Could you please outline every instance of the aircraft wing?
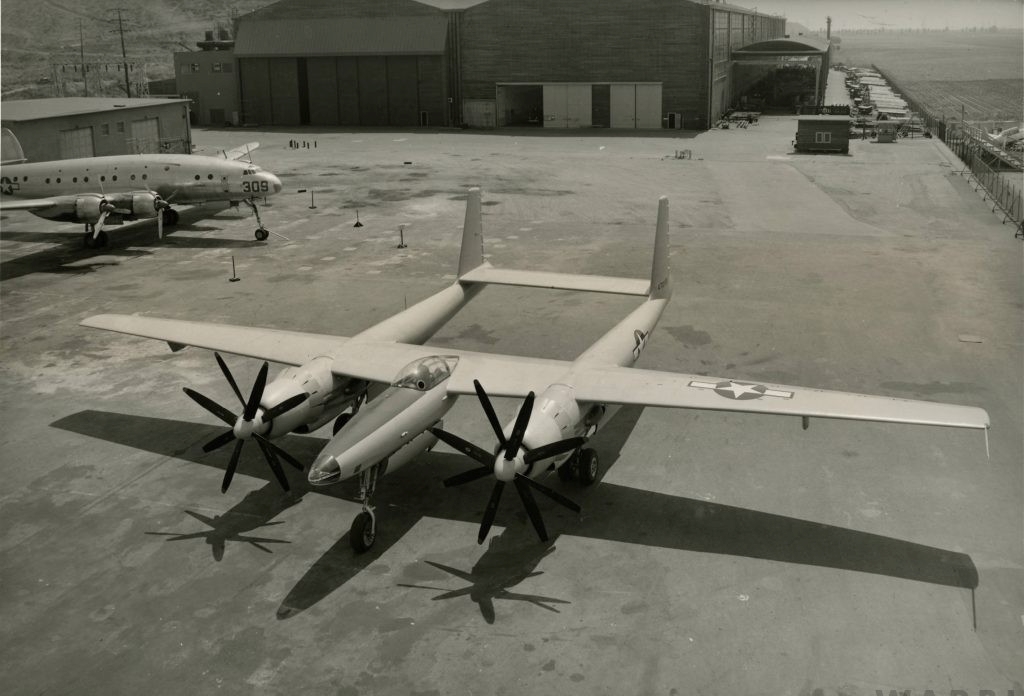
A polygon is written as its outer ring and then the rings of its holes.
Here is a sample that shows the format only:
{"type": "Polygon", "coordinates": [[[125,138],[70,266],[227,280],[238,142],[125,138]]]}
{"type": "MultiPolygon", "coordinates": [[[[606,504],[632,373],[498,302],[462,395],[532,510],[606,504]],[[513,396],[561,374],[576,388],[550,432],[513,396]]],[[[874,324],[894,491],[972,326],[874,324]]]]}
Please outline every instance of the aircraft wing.
{"type": "Polygon", "coordinates": [[[249,154],[260,146],[260,142],[251,142],[229,150],[223,150],[222,152],[225,158],[231,160],[237,160],[245,158],[249,158],[249,154]]]}
{"type": "Polygon", "coordinates": [[[975,407],[880,396],[779,385],[686,374],[617,367],[586,367],[575,372],[570,382],[575,388],[577,401],[757,413],[986,429],[991,426],[986,410],[975,407]]]}
{"type": "Polygon", "coordinates": [[[166,341],[174,351],[191,346],[297,366],[322,355],[333,356],[348,339],[343,337],[274,329],[236,326],[213,323],[156,318],[143,316],[106,314],[89,317],[81,322],[82,326],[107,330],[147,338],[166,341]]]}
{"type": "Polygon", "coordinates": [[[0,200],[0,212],[13,211],[31,211],[47,209],[58,205],[58,201],[51,199],[14,199],[4,198],[0,200]]]}

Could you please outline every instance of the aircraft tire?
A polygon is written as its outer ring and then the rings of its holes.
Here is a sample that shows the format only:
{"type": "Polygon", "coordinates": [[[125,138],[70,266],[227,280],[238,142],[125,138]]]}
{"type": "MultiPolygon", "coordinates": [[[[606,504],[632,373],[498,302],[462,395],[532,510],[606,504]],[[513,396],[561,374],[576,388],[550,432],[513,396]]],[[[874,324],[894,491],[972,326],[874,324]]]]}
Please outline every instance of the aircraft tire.
{"type": "Polygon", "coordinates": [[[347,413],[343,413],[337,417],[332,427],[332,435],[336,435],[348,422],[351,418],[352,414],[347,413]]]}
{"type": "Polygon", "coordinates": [[[109,240],[108,236],[106,232],[101,230],[96,237],[95,242],[95,247],[102,248],[107,246],[109,240]]]}
{"type": "Polygon", "coordinates": [[[165,225],[173,226],[177,224],[179,219],[179,213],[175,210],[171,208],[165,208],[161,213],[163,217],[163,221],[165,225]]]}
{"type": "Polygon", "coordinates": [[[576,470],[579,457],[578,452],[574,452],[569,458],[569,459],[556,469],[558,477],[562,482],[570,482],[576,478],[576,470]]]}
{"type": "Polygon", "coordinates": [[[580,482],[585,486],[590,486],[596,481],[599,475],[599,461],[597,453],[594,449],[586,448],[580,451],[577,470],[580,482]]]}
{"type": "Polygon", "coordinates": [[[267,240],[269,236],[269,231],[266,229],[261,227],[256,229],[255,234],[255,238],[259,241],[263,241],[267,240]]]}
{"type": "Polygon", "coordinates": [[[374,544],[376,533],[374,521],[370,514],[364,511],[358,514],[354,519],[350,529],[349,537],[351,546],[356,553],[364,553],[370,549],[374,544]]]}
{"type": "Polygon", "coordinates": [[[94,243],[93,238],[91,232],[85,232],[83,236],[83,246],[88,249],[94,248],[94,243]]]}

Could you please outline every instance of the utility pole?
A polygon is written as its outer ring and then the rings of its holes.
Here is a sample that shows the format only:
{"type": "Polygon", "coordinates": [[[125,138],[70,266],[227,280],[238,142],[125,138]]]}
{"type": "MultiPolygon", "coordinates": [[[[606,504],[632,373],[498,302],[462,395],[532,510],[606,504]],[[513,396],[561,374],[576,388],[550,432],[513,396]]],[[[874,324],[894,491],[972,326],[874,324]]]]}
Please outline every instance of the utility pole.
{"type": "Polygon", "coordinates": [[[80,58],[82,69],[84,94],[85,98],[89,96],[88,90],[87,69],[84,57],[84,43],[83,20],[79,19],[80,37],[80,58]]]}
{"type": "Polygon", "coordinates": [[[128,69],[128,64],[126,54],[123,23],[122,19],[121,8],[117,8],[118,22],[118,30],[120,34],[125,84],[126,96],[131,99],[131,93],[128,69]]]}

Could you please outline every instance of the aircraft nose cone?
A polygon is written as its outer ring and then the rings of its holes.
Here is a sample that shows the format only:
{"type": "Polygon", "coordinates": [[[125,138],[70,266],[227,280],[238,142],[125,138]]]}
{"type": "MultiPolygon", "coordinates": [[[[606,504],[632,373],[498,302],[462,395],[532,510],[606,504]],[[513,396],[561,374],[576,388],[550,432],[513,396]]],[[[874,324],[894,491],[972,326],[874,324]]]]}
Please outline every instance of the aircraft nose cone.
{"type": "Polygon", "coordinates": [[[313,485],[325,485],[339,481],[341,477],[341,469],[339,464],[333,455],[321,455],[312,465],[308,475],[308,482],[313,485]]]}
{"type": "Polygon", "coordinates": [[[277,176],[273,175],[268,175],[269,181],[273,189],[273,193],[280,193],[283,187],[281,181],[277,176]]]}

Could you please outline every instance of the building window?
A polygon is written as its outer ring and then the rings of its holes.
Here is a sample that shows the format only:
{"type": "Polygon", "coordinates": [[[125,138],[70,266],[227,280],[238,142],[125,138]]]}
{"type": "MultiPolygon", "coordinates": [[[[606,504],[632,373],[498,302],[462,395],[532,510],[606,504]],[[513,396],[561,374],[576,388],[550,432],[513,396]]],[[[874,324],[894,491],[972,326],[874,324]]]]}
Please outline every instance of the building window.
{"type": "Polygon", "coordinates": [[[194,73],[199,73],[201,69],[199,63],[190,63],[188,71],[194,73]]]}
{"type": "Polygon", "coordinates": [[[119,133],[124,133],[125,131],[125,124],[122,120],[122,122],[117,122],[116,125],[116,131],[119,133]]]}
{"type": "Polygon", "coordinates": [[[102,136],[109,136],[110,130],[109,124],[105,123],[100,125],[100,132],[102,136]]]}
{"type": "Polygon", "coordinates": [[[831,132],[815,132],[815,143],[826,144],[831,144],[831,132]]]}
{"type": "Polygon", "coordinates": [[[211,64],[211,70],[216,73],[218,72],[222,72],[222,64],[218,62],[216,62],[211,64]]]}

